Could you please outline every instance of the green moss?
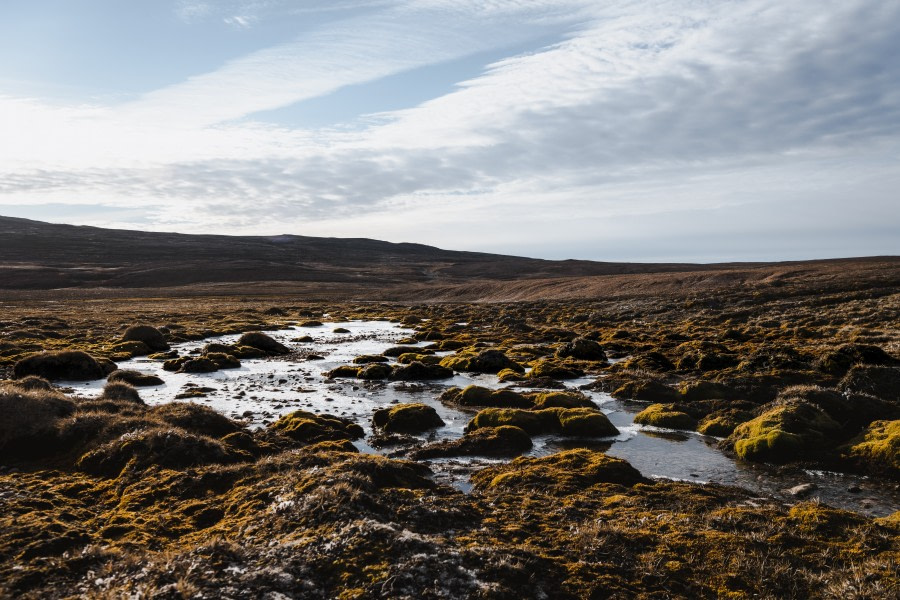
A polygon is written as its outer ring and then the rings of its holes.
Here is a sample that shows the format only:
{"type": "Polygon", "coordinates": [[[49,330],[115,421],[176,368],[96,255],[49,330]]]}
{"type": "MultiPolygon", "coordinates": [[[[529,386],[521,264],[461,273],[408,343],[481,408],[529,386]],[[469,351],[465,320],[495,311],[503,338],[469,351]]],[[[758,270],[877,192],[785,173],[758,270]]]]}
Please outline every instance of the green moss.
{"type": "Polygon", "coordinates": [[[677,394],[672,388],[658,381],[650,379],[643,380],[633,380],[625,382],[614,390],[611,394],[614,398],[621,399],[627,399],[656,402],[660,402],[673,401],[677,399],[677,394]]]}
{"type": "Polygon", "coordinates": [[[598,409],[598,405],[584,395],[578,392],[571,392],[553,391],[535,394],[533,397],[534,407],[536,409],[552,408],[556,407],[561,408],[589,408],[598,409]]]}
{"type": "Polygon", "coordinates": [[[520,457],[508,464],[481,470],[472,476],[472,483],[480,490],[515,489],[513,490],[536,489],[544,493],[563,494],[571,493],[599,483],[613,483],[628,486],[644,481],[640,473],[624,460],[610,457],[602,453],[581,449],[577,449],[558,453],[540,458],[520,457]]]}
{"type": "Polygon", "coordinates": [[[337,367],[326,373],[326,377],[331,379],[338,378],[356,378],[360,371],[360,367],[345,365],[337,367]]]}
{"type": "Polygon", "coordinates": [[[574,366],[548,359],[544,359],[534,363],[531,370],[528,374],[528,378],[541,378],[545,377],[553,379],[573,379],[583,376],[584,372],[580,369],[574,366]]]}
{"type": "Polygon", "coordinates": [[[502,370],[498,373],[498,380],[502,383],[520,381],[522,381],[526,378],[520,372],[513,369],[506,368],[502,370]]]}
{"type": "Polygon", "coordinates": [[[283,416],[269,426],[270,428],[298,442],[309,444],[324,441],[354,440],[363,437],[364,433],[363,429],[351,420],[329,415],[311,413],[306,411],[298,410],[283,416]]]}
{"type": "Polygon", "coordinates": [[[639,424],[672,429],[695,430],[697,427],[697,420],[686,413],[677,410],[673,404],[653,404],[635,416],[634,422],[639,424]]]}
{"type": "Polygon", "coordinates": [[[608,437],[618,435],[619,431],[602,412],[588,408],[572,408],[570,409],[558,409],[557,414],[562,435],[567,436],[592,437],[608,437]]]}
{"type": "Polygon", "coordinates": [[[434,428],[443,426],[444,422],[433,407],[420,403],[399,404],[390,408],[380,409],[375,412],[372,420],[375,427],[382,429],[387,433],[420,433],[434,428]]]}
{"type": "Polygon", "coordinates": [[[884,472],[894,477],[900,476],[900,419],[890,421],[876,421],[870,424],[863,433],[849,443],[845,449],[845,456],[864,465],[869,471],[884,472]]]}
{"type": "Polygon", "coordinates": [[[533,402],[523,395],[511,390],[495,390],[475,385],[471,385],[464,388],[451,388],[442,393],[440,398],[442,402],[452,405],[475,407],[521,408],[531,408],[533,402]]]}
{"type": "Polygon", "coordinates": [[[813,405],[803,402],[792,402],[787,404],[775,406],[760,416],[737,427],[729,439],[738,457],[745,460],[780,463],[793,461],[815,456],[835,445],[834,437],[840,430],[840,426],[825,413],[813,405]]]}
{"type": "Polygon", "coordinates": [[[586,408],[550,408],[536,411],[530,410],[491,408],[478,412],[467,426],[467,431],[473,431],[480,428],[507,425],[518,427],[532,435],[554,433],[566,436],[581,436],[604,437],[616,435],[620,432],[612,425],[604,414],[597,410],[586,408]]]}
{"type": "Polygon", "coordinates": [[[753,415],[747,411],[732,409],[726,409],[706,416],[697,424],[697,431],[704,435],[719,437],[729,437],[737,426],[752,419],[753,415]]]}

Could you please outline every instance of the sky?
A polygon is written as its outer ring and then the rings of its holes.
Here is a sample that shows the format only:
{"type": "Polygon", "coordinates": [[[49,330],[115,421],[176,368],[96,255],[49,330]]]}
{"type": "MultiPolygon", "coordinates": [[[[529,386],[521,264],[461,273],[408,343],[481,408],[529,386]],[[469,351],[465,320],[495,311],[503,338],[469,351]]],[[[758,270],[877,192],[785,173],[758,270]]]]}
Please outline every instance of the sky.
{"type": "Polygon", "coordinates": [[[192,233],[360,237],[554,259],[723,262],[900,254],[900,2],[879,0],[224,0],[1,0],[0,5],[0,215],[93,226],[192,233]]]}

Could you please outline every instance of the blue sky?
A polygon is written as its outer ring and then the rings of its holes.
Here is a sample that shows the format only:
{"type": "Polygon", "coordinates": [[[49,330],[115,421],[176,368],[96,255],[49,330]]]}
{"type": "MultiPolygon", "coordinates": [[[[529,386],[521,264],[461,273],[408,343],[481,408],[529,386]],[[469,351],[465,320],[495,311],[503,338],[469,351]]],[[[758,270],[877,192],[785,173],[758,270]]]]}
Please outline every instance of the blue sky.
{"type": "Polygon", "coordinates": [[[0,8],[0,214],[60,222],[165,231],[270,235],[282,233],[382,239],[550,258],[652,261],[772,260],[900,253],[900,3],[869,0],[619,0],[313,0],[129,1],[3,0],[0,8]]]}

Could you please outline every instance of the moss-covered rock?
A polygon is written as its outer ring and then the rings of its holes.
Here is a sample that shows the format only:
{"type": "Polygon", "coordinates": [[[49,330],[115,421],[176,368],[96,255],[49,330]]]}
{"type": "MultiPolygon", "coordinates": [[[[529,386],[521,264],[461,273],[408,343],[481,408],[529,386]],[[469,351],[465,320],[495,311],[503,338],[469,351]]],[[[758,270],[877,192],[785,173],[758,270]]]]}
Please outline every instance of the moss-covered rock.
{"type": "Polygon", "coordinates": [[[269,426],[273,430],[300,443],[309,444],[330,440],[334,441],[358,439],[364,437],[364,429],[349,419],[299,410],[284,415],[269,426]]]}
{"type": "Polygon", "coordinates": [[[453,377],[453,370],[441,365],[431,365],[418,362],[414,362],[407,365],[402,365],[394,367],[389,379],[401,381],[433,380],[444,379],[453,377]]]}
{"type": "Polygon", "coordinates": [[[581,337],[565,343],[558,348],[555,354],[560,358],[571,358],[581,360],[603,362],[607,362],[607,357],[601,345],[595,341],[585,337],[581,337]]]}
{"type": "Polygon", "coordinates": [[[656,351],[649,351],[636,354],[620,364],[622,369],[637,370],[641,370],[653,372],[664,373],[674,371],[676,367],[669,358],[660,352],[656,351]]]}
{"type": "Polygon", "coordinates": [[[204,355],[205,358],[215,363],[218,369],[236,369],[241,367],[240,361],[233,355],[226,353],[211,352],[204,355]]]}
{"type": "Polygon", "coordinates": [[[170,425],[178,427],[190,432],[215,438],[219,438],[241,431],[241,427],[236,423],[220,413],[211,408],[191,402],[172,402],[152,407],[148,412],[148,416],[170,425]]]}
{"type": "Polygon", "coordinates": [[[395,406],[378,410],[374,414],[372,420],[374,427],[381,429],[388,433],[405,433],[412,434],[421,433],[430,429],[443,426],[444,422],[433,407],[420,403],[412,404],[399,404],[395,406]]]}
{"type": "Polygon", "coordinates": [[[581,449],[562,452],[541,458],[520,457],[505,465],[483,469],[472,476],[472,482],[477,489],[486,491],[504,489],[526,490],[531,489],[556,495],[564,495],[583,490],[595,484],[610,483],[629,486],[646,481],[637,470],[624,460],[610,457],[602,453],[581,449]]]}
{"type": "Polygon", "coordinates": [[[118,369],[110,373],[106,380],[109,382],[122,382],[137,387],[154,386],[163,385],[164,381],[156,375],[149,374],[134,370],[128,370],[118,369]]]}
{"type": "Polygon", "coordinates": [[[843,449],[844,458],[871,472],[882,473],[893,478],[900,478],[900,419],[890,421],[876,421],[870,424],[861,434],[846,445],[843,449]]]}
{"type": "Polygon", "coordinates": [[[342,365],[331,370],[326,373],[326,377],[330,379],[343,378],[356,378],[361,370],[359,366],[342,365]]]}
{"type": "Polygon", "coordinates": [[[182,373],[193,373],[197,374],[204,373],[210,373],[219,370],[218,364],[209,358],[203,357],[197,357],[182,362],[178,371],[182,373]]]}
{"type": "Polygon", "coordinates": [[[865,393],[900,405],[900,368],[884,366],[874,366],[856,365],[851,368],[840,382],[838,389],[847,393],[865,393]]]}
{"type": "Polygon", "coordinates": [[[354,358],[352,362],[358,365],[363,365],[373,363],[386,363],[390,361],[386,356],[382,355],[362,355],[354,358]]]}
{"type": "Polygon", "coordinates": [[[382,363],[370,363],[363,367],[358,369],[357,376],[359,379],[368,380],[384,380],[389,378],[393,372],[393,368],[389,365],[382,363]]]}
{"type": "Polygon", "coordinates": [[[528,377],[533,379],[540,378],[563,379],[574,379],[583,376],[584,372],[579,368],[552,360],[544,359],[536,362],[532,365],[532,369],[528,373],[528,377]]]}
{"type": "Polygon", "coordinates": [[[446,357],[440,361],[440,365],[456,371],[484,373],[496,373],[508,369],[518,372],[524,372],[524,368],[510,358],[502,351],[493,349],[488,349],[477,352],[462,352],[456,355],[446,357]]]}
{"type": "Polygon", "coordinates": [[[505,389],[495,390],[475,385],[471,385],[464,388],[450,388],[441,394],[440,400],[445,403],[451,405],[471,407],[525,408],[531,408],[533,403],[528,397],[513,391],[505,389]]]}
{"type": "Polygon", "coordinates": [[[695,430],[697,427],[697,420],[688,414],[680,411],[672,404],[653,404],[642,411],[635,416],[634,422],[643,425],[648,425],[663,428],[689,430],[695,430]]]}
{"type": "Polygon", "coordinates": [[[728,439],[738,457],[745,460],[760,462],[782,463],[811,458],[821,458],[821,454],[834,447],[837,441],[834,437],[840,433],[840,425],[819,408],[807,402],[791,402],[774,406],[761,415],[737,427],[728,439]]]}
{"type": "Polygon", "coordinates": [[[678,399],[677,393],[674,389],[663,383],[652,379],[641,379],[626,381],[612,391],[611,396],[617,399],[626,399],[655,402],[661,403],[672,402],[678,399]]]}
{"type": "Polygon", "coordinates": [[[605,437],[617,435],[619,432],[602,412],[587,408],[550,408],[538,411],[517,409],[488,408],[478,412],[466,427],[466,431],[473,431],[485,427],[496,427],[506,425],[518,427],[532,435],[537,435],[554,433],[566,436],[578,436],[605,437]]]}
{"type": "Polygon", "coordinates": [[[579,437],[611,437],[619,434],[619,430],[611,423],[606,415],[598,410],[587,408],[559,408],[550,410],[556,410],[561,435],[579,437]]]}
{"type": "Polygon", "coordinates": [[[244,333],[239,339],[236,346],[248,346],[262,351],[269,355],[282,355],[290,353],[290,349],[263,332],[256,331],[244,333]]]}
{"type": "Polygon", "coordinates": [[[157,328],[147,325],[137,325],[127,328],[122,337],[122,342],[127,342],[134,341],[144,343],[149,350],[148,354],[151,352],[163,352],[169,350],[169,346],[163,334],[157,328]]]}
{"type": "Polygon", "coordinates": [[[513,457],[519,455],[530,450],[533,446],[530,436],[522,428],[511,426],[500,426],[498,427],[488,427],[477,429],[466,434],[461,438],[429,445],[413,452],[411,457],[417,460],[457,456],[513,457]]]}
{"type": "Polygon", "coordinates": [[[140,405],[144,404],[137,389],[130,384],[123,381],[113,381],[106,384],[103,389],[100,398],[110,400],[125,401],[140,405]]]}
{"type": "Polygon", "coordinates": [[[598,409],[597,404],[580,392],[566,391],[552,391],[533,394],[532,397],[535,409],[554,408],[585,408],[598,409]]]}
{"type": "Polygon", "coordinates": [[[143,470],[151,466],[173,469],[179,469],[206,464],[228,464],[250,459],[249,455],[225,445],[219,441],[208,437],[190,433],[178,428],[152,428],[128,433],[108,442],[82,456],[76,464],[77,468],[91,474],[106,477],[117,477],[127,467],[134,470],[143,470]]]}
{"type": "Polygon", "coordinates": [[[896,363],[895,359],[878,346],[859,344],[846,344],[837,348],[831,349],[822,354],[815,364],[820,370],[837,375],[843,375],[855,365],[891,365],[896,363]]]}
{"type": "Polygon", "coordinates": [[[84,381],[104,378],[116,368],[114,364],[112,369],[85,352],[73,350],[65,350],[33,354],[17,362],[14,367],[14,375],[17,379],[31,375],[41,377],[51,381],[61,380],[84,381]]]}
{"type": "Polygon", "coordinates": [[[714,412],[702,418],[697,425],[697,431],[704,435],[719,437],[729,437],[737,426],[752,419],[754,415],[747,411],[736,409],[726,409],[714,412]]]}
{"type": "Polygon", "coordinates": [[[502,383],[524,381],[526,377],[518,371],[509,368],[501,370],[497,375],[499,381],[502,383]]]}

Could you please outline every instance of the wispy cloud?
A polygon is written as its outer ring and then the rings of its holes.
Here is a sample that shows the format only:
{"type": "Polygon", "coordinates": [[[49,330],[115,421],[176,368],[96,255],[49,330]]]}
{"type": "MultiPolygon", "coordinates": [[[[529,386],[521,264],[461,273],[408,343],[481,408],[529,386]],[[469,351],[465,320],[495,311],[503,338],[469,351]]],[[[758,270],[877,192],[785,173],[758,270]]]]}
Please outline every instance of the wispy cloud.
{"type": "Polygon", "coordinates": [[[742,222],[731,234],[748,239],[767,229],[765,218],[747,219],[755,205],[772,221],[777,211],[796,216],[803,206],[817,206],[815,223],[824,232],[853,222],[854,231],[900,224],[891,185],[900,185],[900,63],[889,58],[900,54],[900,5],[869,0],[777,2],[770,0],[731,2],[680,0],[597,2],[412,0],[400,3],[366,3],[371,10],[354,18],[328,23],[297,40],[241,57],[212,72],[151,93],[131,104],[106,107],[54,107],[31,100],[0,98],[0,135],[17,142],[0,148],[0,197],[19,202],[104,202],[136,207],[152,204],[154,222],[161,228],[275,232],[289,230],[425,241],[452,247],[523,249],[522,238],[549,249],[581,244],[609,254],[614,245],[665,237],[664,224],[702,235],[698,217],[725,231],[731,218],[742,222]],[[555,31],[561,42],[497,61],[449,93],[408,109],[375,115],[354,130],[299,130],[253,121],[253,114],[414,68],[516,43],[555,31]]]}

